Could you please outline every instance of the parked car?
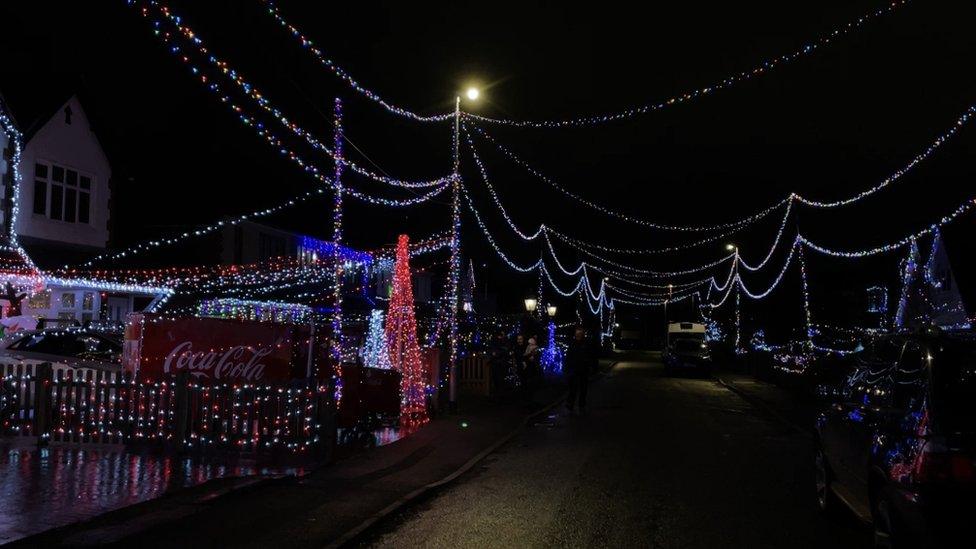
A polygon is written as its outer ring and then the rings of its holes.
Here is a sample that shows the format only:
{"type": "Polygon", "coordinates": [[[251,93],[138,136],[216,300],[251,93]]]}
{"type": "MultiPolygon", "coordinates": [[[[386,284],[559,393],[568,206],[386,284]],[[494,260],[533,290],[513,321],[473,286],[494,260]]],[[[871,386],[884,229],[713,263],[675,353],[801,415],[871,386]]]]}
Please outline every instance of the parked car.
{"type": "Polygon", "coordinates": [[[122,342],[104,335],[80,328],[65,328],[63,329],[49,329],[20,332],[9,335],[0,342],[0,363],[29,361],[36,362],[49,362],[56,366],[75,368],[90,368],[111,371],[121,371],[122,342]]]}
{"type": "Polygon", "coordinates": [[[817,420],[818,446],[815,457],[818,504],[826,511],[842,502],[863,519],[872,523],[877,547],[950,547],[971,536],[970,522],[976,511],[976,341],[971,334],[946,335],[930,332],[924,334],[885,336],[871,343],[854,361],[854,371],[837,391],[831,393],[833,400],[817,420]]]}

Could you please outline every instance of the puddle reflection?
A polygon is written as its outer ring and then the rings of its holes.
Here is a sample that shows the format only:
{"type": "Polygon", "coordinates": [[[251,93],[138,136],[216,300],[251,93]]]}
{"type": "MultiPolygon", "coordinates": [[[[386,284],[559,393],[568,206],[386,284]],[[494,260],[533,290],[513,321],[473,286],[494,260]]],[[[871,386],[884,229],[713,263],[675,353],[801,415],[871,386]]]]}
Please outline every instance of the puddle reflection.
{"type": "Polygon", "coordinates": [[[196,485],[215,478],[277,473],[299,473],[299,469],[258,467],[246,464],[234,465],[211,463],[184,457],[132,454],[112,449],[83,449],[62,447],[8,446],[0,444],[0,544],[52,528],[93,517],[99,514],[160,496],[170,490],[196,485]]]}

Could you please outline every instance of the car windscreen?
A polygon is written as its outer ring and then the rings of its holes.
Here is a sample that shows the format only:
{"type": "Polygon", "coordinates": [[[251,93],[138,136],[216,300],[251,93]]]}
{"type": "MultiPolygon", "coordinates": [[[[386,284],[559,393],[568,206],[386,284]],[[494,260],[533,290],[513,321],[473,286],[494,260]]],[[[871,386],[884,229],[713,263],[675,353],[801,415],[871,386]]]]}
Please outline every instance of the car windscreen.
{"type": "Polygon", "coordinates": [[[121,347],[108,340],[92,334],[65,332],[41,332],[28,335],[11,345],[9,349],[25,352],[32,352],[94,360],[113,360],[121,353],[121,347]]]}
{"type": "Polygon", "coordinates": [[[674,343],[674,348],[676,352],[688,353],[704,351],[704,349],[702,340],[688,338],[676,339],[674,343]]]}
{"type": "Polygon", "coordinates": [[[951,431],[963,430],[968,431],[976,430],[976,344],[954,344],[944,346],[937,354],[933,362],[932,371],[932,401],[933,411],[939,424],[951,431]]]}

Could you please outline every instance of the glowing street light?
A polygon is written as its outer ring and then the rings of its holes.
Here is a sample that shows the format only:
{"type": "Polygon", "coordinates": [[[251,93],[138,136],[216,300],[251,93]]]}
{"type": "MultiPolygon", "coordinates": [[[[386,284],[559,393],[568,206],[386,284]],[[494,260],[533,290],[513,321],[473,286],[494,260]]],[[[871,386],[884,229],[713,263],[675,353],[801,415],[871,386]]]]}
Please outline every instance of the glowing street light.
{"type": "Polygon", "coordinates": [[[557,307],[553,305],[549,305],[547,308],[547,313],[550,318],[555,316],[557,311],[557,307]]]}
{"type": "Polygon", "coordinates": [[[536,311],[538,303],[536,299],[532,298],[528,298],[524,300],[525,308],[527,312],[532,313],[536,311]]]}
{"type": "Polygon", "coordinates": [[[731,251],[732,251],[736,250],[736,246],[734,244],[730,243],[729,242],[726,246],[726,250],[731,251]]]}
{"type": "Polygon", "coordinates": [[[465,95],[468,100],[474,101],[478,99],[480,95],[480,91],[474,87],[470,87],[466,90],[465,95]]]}

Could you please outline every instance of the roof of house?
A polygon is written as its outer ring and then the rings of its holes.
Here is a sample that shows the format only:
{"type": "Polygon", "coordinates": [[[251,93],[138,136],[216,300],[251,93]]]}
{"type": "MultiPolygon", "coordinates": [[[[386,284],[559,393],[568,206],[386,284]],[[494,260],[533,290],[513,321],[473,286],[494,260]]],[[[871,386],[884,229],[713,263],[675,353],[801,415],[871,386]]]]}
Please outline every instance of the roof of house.
{"type": "Polygon", "coordinates": [[[961,296],[967,312],[970,317],[976,315],[976,239],[972,238],[976,230],[976,218],[968,214],[941,229],[946,252],[961,296]]]}

